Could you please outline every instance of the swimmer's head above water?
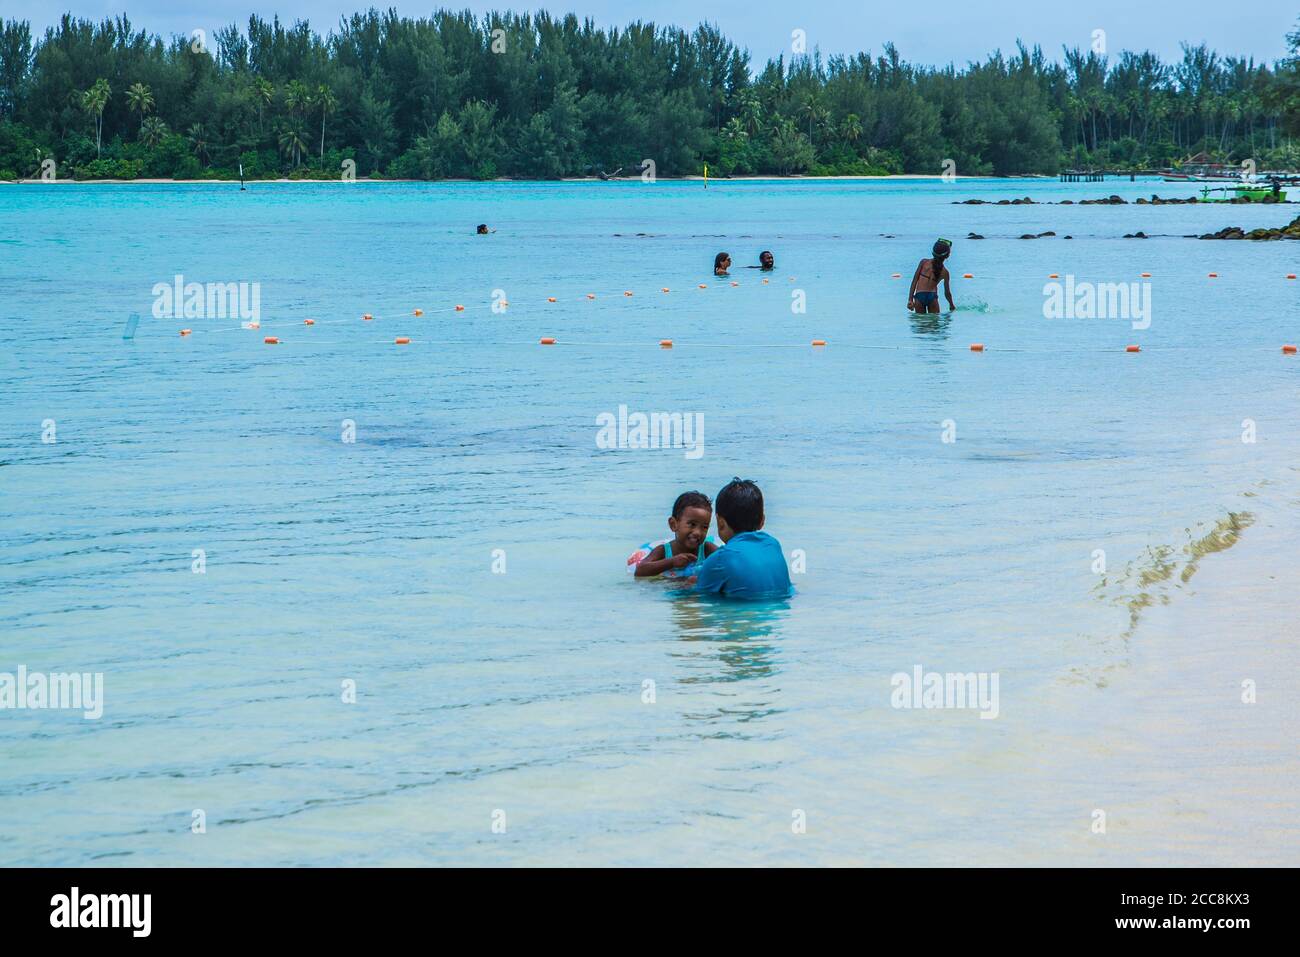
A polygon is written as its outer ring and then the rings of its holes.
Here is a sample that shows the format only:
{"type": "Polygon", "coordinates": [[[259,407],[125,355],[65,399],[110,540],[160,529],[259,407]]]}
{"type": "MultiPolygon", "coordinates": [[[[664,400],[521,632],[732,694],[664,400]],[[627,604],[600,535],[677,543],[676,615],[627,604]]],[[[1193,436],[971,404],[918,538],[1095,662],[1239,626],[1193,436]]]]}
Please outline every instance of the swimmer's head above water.
{"type": "Polygon", "coordinates": [[[936,265],[936,271],[940,268],[951,253],[952,249],[952,242],[946,239],[940,238],[934,244],[932,248],[932,252],[936,265]]]}
{"type": "Polygon", "coordinates": [[[486,224],[479,224],[476,229],[476,234],[481,235],[485,235],[490,233],[491,231],[486,224]]]}
{"type": "Polygon", "coordinates": [[[714,273],[717,276],[727,275],[728,270],[731,264],[731,258],[728,253],[724,251],[719,253],[715,256],[714,273]]]}
{"type": "Polygon", "coordinates": [[[757,484],[750,480],[743,480],[736,477],[721,490],[716,497],[716,511],[718,522],[718,535],[725,542],[737,534],[761,530],[765,523],[763,495],[757,484]]]}
{"type": "Polygon", "coordinates": [[[689,552],[694,553],[698,551],[707,536],[712,519],[712,504],[707,496],[697,490],[681,493],[675,501],[668,524],[676,539],[674,546],[675,553],[689,552]]]}
{"type": "Polygon", "coordinates": [[[764,250],[759,255],[760,268],[765,271],[769,271],[774,269],[774,257],[772,251],[764,250]]]}

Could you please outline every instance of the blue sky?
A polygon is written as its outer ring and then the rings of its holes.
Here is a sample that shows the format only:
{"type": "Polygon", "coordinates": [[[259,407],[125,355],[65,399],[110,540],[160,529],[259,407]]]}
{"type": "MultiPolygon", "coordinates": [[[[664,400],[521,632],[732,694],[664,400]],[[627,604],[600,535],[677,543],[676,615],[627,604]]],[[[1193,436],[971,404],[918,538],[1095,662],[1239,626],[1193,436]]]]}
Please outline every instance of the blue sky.
{"type": "MultiPolygon", "coordinates": [[[[784,0],[744,0],[720,6],[674,0],[642,4],[601,0],[534,0],[528,3],[483,3],[449,0],[445,6],[483,11],[511,7],[523,10],[542,8],[593,17],[601,26],[620,25],[639,18],[692,27],[704,19],[718,24],[731,39],[750,49],[756,63],[789,49],[792,30],[805,30],[809,49],[817,45],[825,54],[863,50],[878,53],[884,42],[893,40],[906,60],[934,65],[980,59],[996,48],[1012,51],[1017,38],[1042,45],[1050,57],[1059,58],[1062,45],[1089,47],[1094,29],[1105,30],[1107,50],[1152,49],[1168,60],[1179,57],[1179,41],[1208,42],[1216,51],[1270,61],[1285,55],[1285,35],[1296,26],[1300,6],[1292,0],[1266,0],[1240,9],[1207,0],[1186,0],[1179,4],[1152,4],[1129,0],[1088,0],[1084,3],[1054,3],[1049,0],[975,0],[948,3],[876,2],[869,0],[822,0],[813,3],[784,0]]],[[[2,0],[0,16],[30,20],[40,33],[65,10],[93,20],[125,12],[137,26],[168,35],[246,22],[250,13],[279,14],[282,20],[308,19],[320,33],[336,26],[340,16],[371,5],[367,0],[66,0],[2,0]]],[[[393,5],[403,15],[422,16],[440,4],[434,0],[376,0],[381,10],[393,5]]]]}

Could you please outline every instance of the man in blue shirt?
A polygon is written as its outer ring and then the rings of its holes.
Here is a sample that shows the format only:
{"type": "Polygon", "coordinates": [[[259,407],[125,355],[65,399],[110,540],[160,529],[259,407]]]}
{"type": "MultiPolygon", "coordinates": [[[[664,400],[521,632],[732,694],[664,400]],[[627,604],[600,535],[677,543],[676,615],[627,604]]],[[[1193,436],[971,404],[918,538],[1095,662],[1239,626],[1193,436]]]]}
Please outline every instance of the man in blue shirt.
{"type": "Polygon", "coordinates": [[[768,599],[788,597],[792,592],[788,569],[781,545],[775,538],[761,531],[765,522],[764,504],[761,491],[754,482],[735,478],[719,492],[714,504],[719,536],[725,545],[700,563],[695,578],[695,586],[698,591],[734,599],[768,599]]]}

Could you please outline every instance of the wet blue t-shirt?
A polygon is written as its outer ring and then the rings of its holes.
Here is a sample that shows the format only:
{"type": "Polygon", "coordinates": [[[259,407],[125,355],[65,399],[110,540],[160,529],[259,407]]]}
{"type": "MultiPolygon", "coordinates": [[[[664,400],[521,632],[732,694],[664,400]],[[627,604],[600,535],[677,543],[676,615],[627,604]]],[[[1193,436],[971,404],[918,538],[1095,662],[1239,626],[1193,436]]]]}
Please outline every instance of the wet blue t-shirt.
{"type": "Polygon", "coordinates": [[[696,590],[729,598],[744,599],[767,599],[788,597],[792,591],[787,564],[780,543],[772,536],[760,531],[739,533],[731,538],[725,545],[696,566],[696,590]]]}

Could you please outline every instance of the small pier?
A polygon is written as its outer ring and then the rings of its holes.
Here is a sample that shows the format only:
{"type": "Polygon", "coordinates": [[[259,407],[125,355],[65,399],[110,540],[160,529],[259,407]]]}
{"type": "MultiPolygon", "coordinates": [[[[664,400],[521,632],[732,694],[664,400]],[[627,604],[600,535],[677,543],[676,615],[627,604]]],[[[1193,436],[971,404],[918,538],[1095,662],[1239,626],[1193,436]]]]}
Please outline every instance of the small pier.
{"type": "Polygon", "coordinates": [[[1062,171],[1059,175],[1060,182],[1103,182],[1108,176],[1119,178],[1126,177],[1131,181],[1135,181],[1136,175],[1140,172],[1145,175],[1148,171],[1130,170],[1079,170],[1071,169],[1062,171]]]}

